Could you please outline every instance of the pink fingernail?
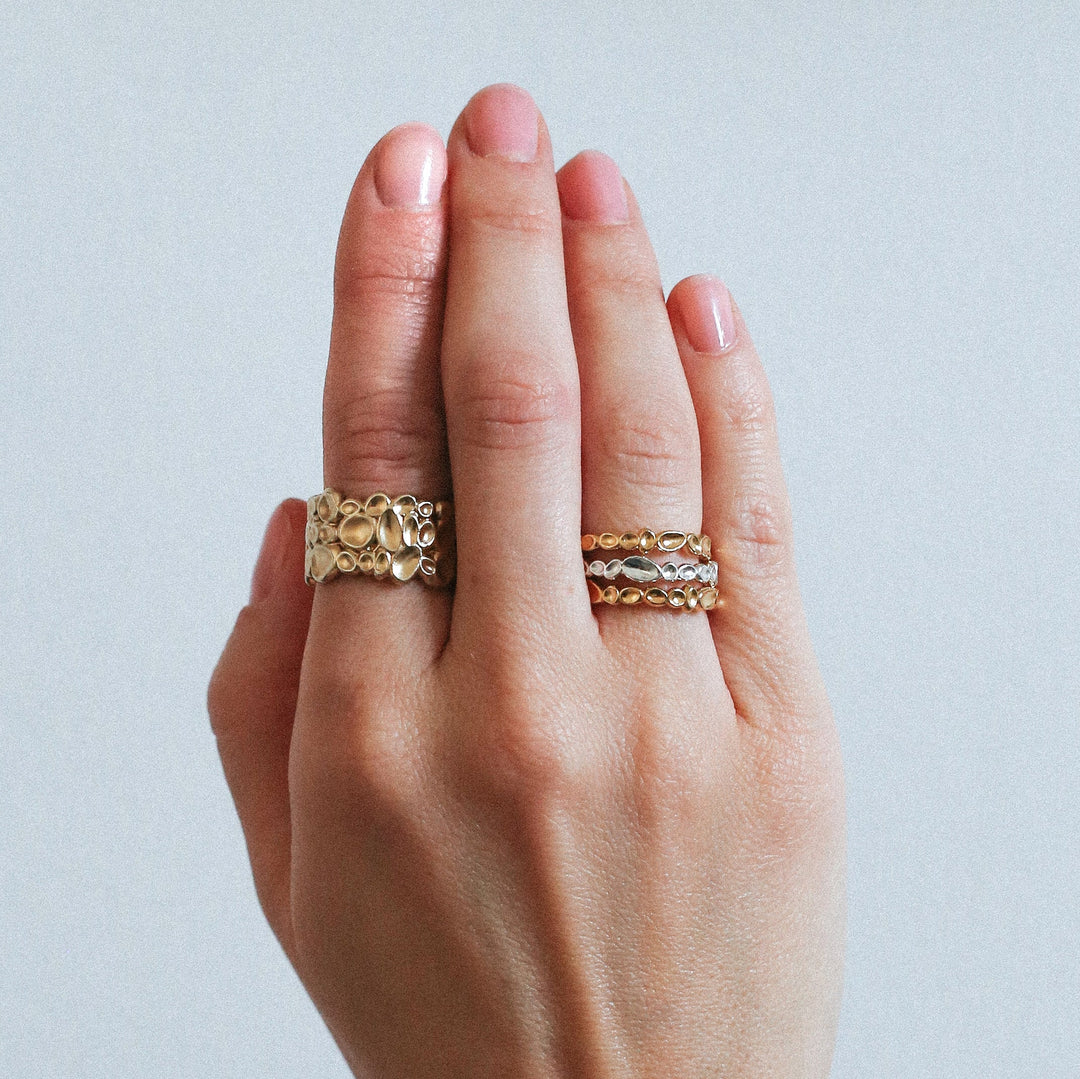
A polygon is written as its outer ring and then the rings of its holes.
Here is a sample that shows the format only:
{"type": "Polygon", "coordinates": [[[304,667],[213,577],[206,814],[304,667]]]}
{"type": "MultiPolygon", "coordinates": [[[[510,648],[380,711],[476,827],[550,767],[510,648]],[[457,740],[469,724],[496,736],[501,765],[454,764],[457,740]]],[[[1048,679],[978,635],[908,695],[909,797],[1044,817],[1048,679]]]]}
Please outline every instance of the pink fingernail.
{"type": "Polygon", "coordinates": [[[715,277],[702,275],[693,279],[692,288],[683,292],[679,307],[687,337],[692,348],[698,353],[722,353],[735,344],[736,332],[730,295],[724,283],[715,277]]]}
{"type": "Polygon", "coordinates": [[[432,128],[422,124],[406,124],[394,129],[381,141],[374,167],[374,182],[380,201],[387,207],[403,209],[422,208],[437,202],[440,198],[447,171],[446,153],[440,136],[432,128]]]}
{"type": "Polygon", "coordinates": [[[250,595],[250,603],[257,603],[265,599],[275,591],[288,551],[291,538],[292,528],[284,502],[276,508],[268,522],[253,574],[250,595]]]}
{"type": "Polygon", "coordinates": [[[465,129],[470,147],[478,156],[497,156],[511,161],[528,162],[535,158],[538,146],[538,111],[530,95],[520,88],[511,84],[498,84],[482,90],[472,99],[467,108],[465,129]]]}
{"type": "Polygon", "coordinates": [[[563,212],[571,219],[605,224],[622,223],[628,220],[629,214],[625,188],[618,167],[610,157],[597,151],[585,151],[571,160],[559,173],[559,191],[563,212]]]}

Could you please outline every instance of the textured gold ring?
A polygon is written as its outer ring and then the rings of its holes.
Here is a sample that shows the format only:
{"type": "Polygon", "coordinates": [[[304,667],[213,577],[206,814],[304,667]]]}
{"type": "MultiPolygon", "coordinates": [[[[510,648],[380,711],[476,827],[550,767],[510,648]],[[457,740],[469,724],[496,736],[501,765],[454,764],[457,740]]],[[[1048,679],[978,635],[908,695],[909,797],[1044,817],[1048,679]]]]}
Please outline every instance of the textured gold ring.
{"type": "Polygon", "coordinates": [[[719,566],[711,557],[711,539],[703,534],[670,530],[641,529],[620,533],[606,532],[582,535],[581,542],[590,601],[594,604],[639,605],[675,609],[708,611],[724,605],[718,591],[719,566]],[[684,551],[697,557],[698,561],[676,561],[672,556],[684,551]],[[596,580],[611,581],[621,578],[629,581],[629,585],[599,584],[596,580]]]}
{"type": "Polygon", "coordinates": [[[306,532],[305,579],[309,584],[328,582],[340,574],[358,574],[397,581],[419,579],[432,586],[448,587],[453,581],[457,564],[451,501],[428,501],[406,494],[395,497],[379,492],[362,499],[349,498],[329,487],[309,500],[306,532]]]}

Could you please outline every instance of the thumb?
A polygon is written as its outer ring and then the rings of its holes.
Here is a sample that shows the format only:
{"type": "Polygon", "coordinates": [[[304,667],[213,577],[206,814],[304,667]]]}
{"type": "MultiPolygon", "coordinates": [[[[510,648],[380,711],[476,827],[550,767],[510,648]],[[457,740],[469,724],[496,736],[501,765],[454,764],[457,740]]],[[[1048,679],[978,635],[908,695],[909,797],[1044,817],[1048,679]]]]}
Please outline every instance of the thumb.
{"type": "Polygon", "coordinates": [[[241,610],[208,688],[208,709],[224,771],[243,828],[258,898],[266,916],[290,960],[294,955],[290,906],[290,812],[288,782],[288,759],[301,665],[308,629],[312,597],[303,575],[306,505],[292,498],[282,503],[271,516],[254,571],[250,603],[241,610]]]}

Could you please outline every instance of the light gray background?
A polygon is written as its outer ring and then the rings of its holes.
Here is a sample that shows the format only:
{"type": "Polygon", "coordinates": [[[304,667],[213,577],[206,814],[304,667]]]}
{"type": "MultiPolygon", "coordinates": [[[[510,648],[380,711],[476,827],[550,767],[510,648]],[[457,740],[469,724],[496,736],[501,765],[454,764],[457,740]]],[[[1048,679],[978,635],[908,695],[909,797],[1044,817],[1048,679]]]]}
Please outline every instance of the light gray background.
{"type": "Polygon", "coordinates": [[[319,397],[327,345],[335,232],[352,179],[370,145],[395,122],[424,118],[445,133],[472,91],[507,78],[529,87],[545,112],[560,162],[585,146],[612,152],[638,194],[669,286],[691,271],[722,273],[745,311],[775,385],[809,612],[845,746],[850,818],[850,946],[835,1077],[1076,1077],[1080,1072],[1077,737],[1080,368],[1077,331],[1080,14],[1077,4],[554,3],[520,6],[432,1],[425,4],[6,4],[0,35],[0,445],[3,453],[0,666],[0,1069],[14,1077],[345,1077],[346,1069],[261,918],[203,708],[205,681],[241,602],[265,520],[279,498],[320,486],[319,397]]]}

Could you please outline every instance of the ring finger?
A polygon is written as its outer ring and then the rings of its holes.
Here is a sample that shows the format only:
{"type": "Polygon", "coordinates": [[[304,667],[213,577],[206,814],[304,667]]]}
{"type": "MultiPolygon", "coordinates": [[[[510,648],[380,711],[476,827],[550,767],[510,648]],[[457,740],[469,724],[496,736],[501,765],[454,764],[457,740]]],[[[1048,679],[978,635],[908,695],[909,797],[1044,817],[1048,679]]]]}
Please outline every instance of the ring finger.
{"type": "MultiPolygon", "coordinates": [[[[698,531],[702,519],[700,457],[693,406],[668,318],[656,260],[632,195],[611,158],[595,152],[584,152],[560,169],[559,186],[563,215],[568,304],[579,367],[582,407],[583,531],[619,534],[640,529],[698,531]]],[[[604,612],[637,635],[644,625],[638,612],[604,612]]],[[[651,618],[650,633],[659,625],[651,618]]]]}

